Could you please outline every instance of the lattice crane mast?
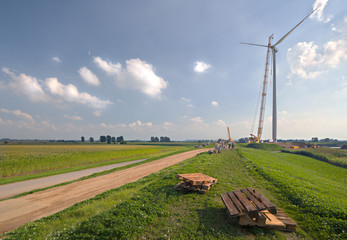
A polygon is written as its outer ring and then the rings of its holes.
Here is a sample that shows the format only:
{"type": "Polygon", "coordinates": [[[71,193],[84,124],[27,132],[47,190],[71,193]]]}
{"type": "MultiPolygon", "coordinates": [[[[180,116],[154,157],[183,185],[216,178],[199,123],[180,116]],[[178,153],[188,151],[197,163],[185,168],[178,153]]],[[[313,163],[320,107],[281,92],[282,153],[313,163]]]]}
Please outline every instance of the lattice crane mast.
{"type": "Polygon", "coordinates": [[[265,108],[267,91],[269,66],[270,59],[271,41],[273,38],[273,33],[269,38],[266,57],[265,71],[264,78],[262,86],[262,90],[261,101],[260,112],[259,119],[257,136],[250,134],[252,136],[249,138],[249,142],[254,142],[259,143],[261,139],[263,129],[263,125],[265,112],[265,108]]]}

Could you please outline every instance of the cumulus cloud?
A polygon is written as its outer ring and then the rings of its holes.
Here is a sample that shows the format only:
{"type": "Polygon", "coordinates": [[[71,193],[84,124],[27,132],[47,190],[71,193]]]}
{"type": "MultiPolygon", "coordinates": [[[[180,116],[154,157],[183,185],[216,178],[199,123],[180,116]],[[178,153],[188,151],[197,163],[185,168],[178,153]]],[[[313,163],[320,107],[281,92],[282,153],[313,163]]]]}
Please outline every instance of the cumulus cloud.
{"type": "Polygon", "coordinates": [[[70,102],[74,102],[88,105],[89,106],[96,108],[104,108],[108,105],[113,103],[107,100],[102,100],[85,92],[79,92],[77,88],[77,87],[72,84],[65,85],[59,82],[57,78],[47,78],[46,81],[46,85],[48,88],[51,94],[58,96],[59,96],[64,100],[70,102]]]}
{"type": "Polygon", "coordinates": [[[97,66],[107,73],[109,75],[114,77],[115,83],[119,88],[130,89],[138,90],[149,96],[156,98],[160,98],[163,89],[164,89],[168,86],[168,82],[167,82],[162,78],[156,75],[154,67],[150,64],[143,61],[139,59],[133,59],[127,60],[125,68],[124,69],[120,63],[107,62],[99,57],[95,57],[94,60],[97,66]]]}
{"type": "Polygon", "coordinates": [[[80,121],[84,119],[83,118],[77,115],[72,115],[74,116],[68,115],[64,115],[64,118],[72,120],[80,121]]]}
{"type": "Polygon", "coordinates": [[[143,123],[139,120],[137,121],[129,124],[130,129],[131,128],[142,127],[152,127],[153,125],[151,122],[143,123]]]}
{"type": "Polygon", "coordinates": [[[204,123],[203,119],[200,117],[195,117],[190,119],[191,122],[200,124],[204,123]]]}
{"type": "Polygon", "coordinates": [[[56,62],[60,63],[61,61],[59,57],[53,57],[52,60],[56,62]]]}
{"type": "Polygon", "coordinates": [[[32,121],[34,121],[33,117],[29,114],[25,113],[20,110],[13,110],[12,112],[15,116],[19,117],[32,121]]]}
{"type": "Polygon", "coordinates": [[[200,61],[196,61],[195,64],[194,68],[194,72],[202,73],[206,72],[210,67],[211,69],[211,65],[208,64],[204,62],[200,61]]]}
{"type": "Polygon", "coordinates": [[[38,81],[35,77],[29,76],[22,73],[22,74],[17,75],[8,68],[3,67],[2,70],[5,73],[9,76],[10,76],[11,80],[8,86],[16,92],[20,94],[26,95],[30,100],[35,102],[42,101],[48,101],[48,98],[38,81]]]}
{"type": "Polygon", "coordinates": [[[30,121],[34,121],[33,117],[30,114],[22,112],[21,110],[10,110],[3,108],[1,108],[0,111],[1,112],[9,114],[10,113],[16,116],[30,121]]]}
{"type": "Polygon", "coordinates": [[[219,105],[218,102],[214,101],[212,101],[211,104],[212,106],[217,107],[219,105]]]}
{"type": "Polygon", "coordinates": [[[91,70],[86,67],[81,67],[78,71],[78,72],[83,80],[87,83],[91,85],[96,86],[100,85],[100,82],[98,78],[91,70]]]}
{"type": "Polygon", "coordinates": [[[309,17],[312,19],[314,19],[320,22],[328,22],[331,20],[328,18],[324,18],[323,16],[323,12],[328,2],[328,0],[316,0],[313,5],[313,9],[316,9],[318,6],[318,9],[309,17]]]}
{"type": "Polygon", "coordinates": [[[217,120],[217,121],[213,123],[216,125],[222,127],[226,127],[227,126],[225,122],[226,121],[221,120],[217,120]]]}
{"type": "Polygon", "coordinates": [[[315,78],[325,71],[327,71],[332,68],[336,68],[340,65],[342,61],[347,60],[347,39],[342,38],[334,41],[329,41],[321,48],[317,45],[312,42],[300,42],[296,44],[293,48],[289,48],[287,52],[287,60],[290,66],[291,73],[287,76],[290,78],[294,76],[297,76],[304,79],[311,79],[315,78]]]}

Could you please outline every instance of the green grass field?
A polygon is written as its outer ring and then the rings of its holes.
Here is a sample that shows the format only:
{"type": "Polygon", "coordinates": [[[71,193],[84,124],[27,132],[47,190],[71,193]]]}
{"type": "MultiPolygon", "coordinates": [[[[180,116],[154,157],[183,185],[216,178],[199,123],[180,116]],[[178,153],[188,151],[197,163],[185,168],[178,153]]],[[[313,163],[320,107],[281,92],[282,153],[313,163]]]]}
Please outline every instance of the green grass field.
{"type": "Polygon", "coordinates": [[[289,152],[293,153],[307,156],[323,161],[339,166],[346,168],[347,168],[347,150],[341,149],[334,149],[326,147],[321,147],[314,149],[310,148],[295,150],[281,150],[284,152],[289,152]]]}
{"type": "Polygon", "coordinates": [[[0,145],[0,184],[3,184],[57,174],[80,170],[88,168],[133,160],[146,158],[150,158],[168,154],[179,151],[192,149],[191,144],[177,144],[165,145],[161,144],[155,145],[137,145],[133,144],[129,145],[99,144],[70,144],[64,145],[60,144],[48,145],[28,145],[18,144],[16,145],[0,145]]]}
{"type": "Polygon", "coordinates": [[[347,225],[347,199],[346,182],[347,170],[309,157],[292,154],[266,151],[247,148],[241,148],[231,151],[225,151],[220,154],[202,154],[176,165],[146,177],[138,181],[104,193],[94,198],[78,204],[59,213],[26,225],[16,230],[8,235],[9,239],[346,239],[347,225]],[[225,208],[220,198],[220,194],[226,192],[251,186],[255,188],[288,214],[298,224],[297,233],[287,233],[254,227],[241,227],[232,224],[226,213],[225,208]],[[191,173],[200,172],[218,178],[218,183],[204,195],[193,193],[184,193],[174,190],[173,186],[180,182],[176,178],[176,173],[191,173]]]}

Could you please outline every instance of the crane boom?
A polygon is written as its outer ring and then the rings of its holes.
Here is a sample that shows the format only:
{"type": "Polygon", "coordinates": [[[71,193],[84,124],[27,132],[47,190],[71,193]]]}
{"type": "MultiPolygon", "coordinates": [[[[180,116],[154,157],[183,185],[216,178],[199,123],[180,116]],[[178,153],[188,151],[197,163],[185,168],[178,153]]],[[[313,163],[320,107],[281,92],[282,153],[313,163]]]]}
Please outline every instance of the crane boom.
{"type": "Polygon", "coordinates": [[[259,119],[257,136],[256,136],[252,134],[251,135],[249,142],[255,142],[259,143],[259,142],[261,139],[263,129],[263,125],[265,112],[265,107],[267,91],[269,66],[270,59],[271,41],[273,38],[273,33],[269,38],[267,49],[266,60],[264,78],[262,88],[261,103],[259,119]]]}
{"type": "Polygon", "coordinates": [[[269,38],[267,50],[266,60],[264,78],[262,92],[261,106],[260,110],[259,123],[258,128],[258,132],[257,136],[259,139],[260,140],[262,135],[264,118],[265,110],[266,97],[267,91],[267,87],[269,67],[270,55],[271,45],[271,41],[273,38],[273,33],[269,38]]]}
{"type": "Polygon", "coordinates": [[[231,137],[229,127],[227,127],[228,134],[229,140],[229,142],[234,142],[232,138],[231,137]]]}

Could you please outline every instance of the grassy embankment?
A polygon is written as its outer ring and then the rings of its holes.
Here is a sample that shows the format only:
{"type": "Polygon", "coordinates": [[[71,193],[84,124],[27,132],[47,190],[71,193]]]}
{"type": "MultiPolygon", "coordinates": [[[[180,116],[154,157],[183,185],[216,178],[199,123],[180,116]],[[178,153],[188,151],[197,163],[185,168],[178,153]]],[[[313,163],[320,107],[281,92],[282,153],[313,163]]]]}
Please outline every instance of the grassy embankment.
{"type": "Polygon", "coordinates": [[[54,215],[26,225],[8,235],[12,239],[76,239],[183,239],[282,239],[289,238],[346,239],[347,226],[346,219],[347,210],[346,181],[346,169],[334,166],[305,156],[243,148],[232,151],[225,151],[221,154],[203,154],[144,178],[138,181],[104,193],[94,198],[81,203],[54,215]],[[298,230],[295,234],[259,228],[243,228],[232,224],[228,218],[223,204],[220,199],[220,193],[250,186],[254,187],[291,216],[299,225],[298,230]],[[177,173],[190,173],[199,172],[218,178],[218,183],[204,195],[192,193],[183,193],[171,188],[179,182],[175,177],[177,173]]]}
{"type": "Polygon", "coordinates": [[[281,150],[284,152],[298,154],[311,157],[334,165],[339,166],[346,168],[347,168],[347,150],[341,149],[334,149],[325,147],[322,147],[314,149],[309,148],[302,150],[303,149],[297,150],[281,150]]]}
{"type": "Polygon", "coordinates": [[[192,144],[183,144],[165,145],[161,144],[155,145],[128,145],[84,144],[74,145],[76,144],[62,145],[21,145],[0,145],[0,162],[1,166],[0,171],[0,185],[15,182],[75,171],[117,163],[147,158],[151,159],[166,155],[193,149],[192,144]]]}

